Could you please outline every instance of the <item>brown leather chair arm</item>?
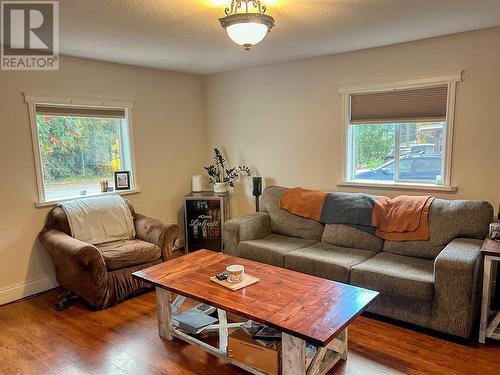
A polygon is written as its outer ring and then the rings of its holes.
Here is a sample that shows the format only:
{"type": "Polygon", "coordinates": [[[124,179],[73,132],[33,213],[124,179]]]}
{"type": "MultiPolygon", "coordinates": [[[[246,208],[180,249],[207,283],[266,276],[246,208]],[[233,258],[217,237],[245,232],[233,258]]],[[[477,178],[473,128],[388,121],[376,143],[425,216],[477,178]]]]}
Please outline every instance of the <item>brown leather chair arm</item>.
{"type": "Polygon", "coordinates": [[[65,288],[71,290],[86,300],[95,308],[99,308],[107,303],[106,299],[107,281],[107,270],[103,257],[97,248],[90,244],[75,239],[61,231],[53,229],[44,229],[39,235],[40,242],[48,252],[52,259],[55,268],[57,281],[65,288]]]}
{"type": "Polygon", "coordinates": [[[161,250],[163,260],[167,260],[172,258],[172,250],[175,242],[179,235],[179,228],[177,224],[166,224],[156,219],[140,214],[136,213],[134,217],[136,236],[137,239],[155,244],[159,246],[161,250]]]}
{"type": "Polygon", "coordinates": [[[56,255],[63,258],[67,258],[79,263],[81,266],[90,267],[90,266],[100,268],[106,269],[104,261],[98,249],[93,245],[78,240],[61,231],[53,229],[41,231],[39,236],[41,243],[51,255],[56,255]]]}

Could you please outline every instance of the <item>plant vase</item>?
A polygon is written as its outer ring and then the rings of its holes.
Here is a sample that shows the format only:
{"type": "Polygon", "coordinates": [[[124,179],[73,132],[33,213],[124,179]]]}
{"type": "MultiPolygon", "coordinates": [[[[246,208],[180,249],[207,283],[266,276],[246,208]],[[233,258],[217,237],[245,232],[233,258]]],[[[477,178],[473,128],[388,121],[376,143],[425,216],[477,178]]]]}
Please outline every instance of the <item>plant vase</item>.
{"type": "Polygon", "coordinates": [[[234,183],[242,174],[251,175],[250,169],[246,166],[229,167],[221,152],[216,148],[214,148],[214,163],[208,166],[202,167],[207,171],[209,178],[209,182],[213,184],[213,189],[215,193],[227,193],[229,188],[234,188],[234,183]]]}
{"type": "Polygon", "coordinates": [[[224,193],[228,192],[228,184],[225,182],[215,182],[213,185],[213,189],[215,193],[224,193]]]}

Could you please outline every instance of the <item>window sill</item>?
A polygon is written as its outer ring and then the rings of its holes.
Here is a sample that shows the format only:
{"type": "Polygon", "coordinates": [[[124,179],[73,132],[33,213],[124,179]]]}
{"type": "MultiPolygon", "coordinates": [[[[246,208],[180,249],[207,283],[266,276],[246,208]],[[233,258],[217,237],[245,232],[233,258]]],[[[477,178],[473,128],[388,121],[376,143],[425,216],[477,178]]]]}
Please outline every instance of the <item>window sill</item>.
{"type": "Polygon", "coordinates": [[[337,186],[342,187],[364,187],[380,189],[397,190],[420,190],[427,191],[446,192],[453,193],[457,192],[457,186],[441,186],[430,184],[422,184],[400,183],[386,183],[363,181],[342,181],[337,183],[337,186]]]}
{"type": "Polygon", "coordinates": [[[110,195],[125,195],[136,194],[141,192],[139,187],[133,189],[116,191],[103,193],[93,194],[82,196],[77,196],[71,197],[52,200],[41,201],[35,202],[35,207],[40,208],[44,207],[55,206],[61,202],[77,199],[83,199],[93,197],[103,196],[110,195]]]}

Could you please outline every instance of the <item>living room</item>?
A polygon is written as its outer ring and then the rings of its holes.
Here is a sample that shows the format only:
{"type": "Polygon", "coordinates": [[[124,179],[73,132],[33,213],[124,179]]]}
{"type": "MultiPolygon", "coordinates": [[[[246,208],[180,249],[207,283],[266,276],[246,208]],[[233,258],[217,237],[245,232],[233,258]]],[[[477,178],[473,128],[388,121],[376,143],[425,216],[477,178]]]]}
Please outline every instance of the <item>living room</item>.
{"type": "MultiPolygon", "coordinates": [[[[35,1],[2,1],[2,63],[0,71],[0,138],[3,182],[0,257],[0,374],[129,373],[206,374],[275,373],[267,368],[227,357],[238,324],[251,320],[284,331],[275,362],[279,374],[500,374],[500,334],[495,329],[500,321],[496,266],[500,257],[498,216],[500,175],[494,171],[498,161],[500,71],[500,3],[495,0],[445,1],[289,1],[171,0],[117,1],[61,1],[35,1]],[[150,242],[158,253],[140,264],[117,258],[114,247],[105,256],[99,240],[80,241],[69,213],[96,199],[121,205],[118,215],[129,217],[130,241],[150,242]],[[391,224],[400,225],[416,211],[428,233],[415,240],[397,238],[373,224],[376,209],[389,209],[394,202],[421,204],[412,212],[407,211],[391,224]],[[174,328],[171,316],[181,304],[196,308],[195,300],[210,307],[213,329],[205,329],[203,342],[174,328]],[[203,218],[218,221],[218,229],[209,233],[220,243],[198,252],[190,242],[205,237],[202,226],[195,239],[187,219],[190,197],[205,203],[214,198],[221,206],[210,206],[203,218]],[[341,221],[326,208],[339,203],[340,193],[360,193],[369,206],[374,232],[359,231],[360,222],[341,221]],[[244,276],[256,276],[259,281],[234,292],[212,282],[214,256],[245,268],[244,276]],[[214,147],[221,151],[227,168],[236,167],[233,177],[210,172],[214,147]],[[337,290],[360,294],[356,301],[335,303],[337,290]],[[169,270],[190,266],[193,272],[169,280],[169,270]],[[301,360],[312,342],[316,351],[307,370],[301,360]],[[368,268],[376,258],[387,272],[383,279],[368,268]],[[94,288],[94,280],[118,280],[121,269],[122,283],[94,288]],[[246,26],[257,25],[258,39],[243,40],[251,35],[246,26]],[[412,258],[387,266],[396,257],[412,258]],[[50,33],[36,16],[49,21],[50,33]],[[214,191],[215,183],[223,183],[223,191],[214,191]],[[94,263],[100,261],[104,268],[97,272],[94,263]],[[35,47],[37,40],[49,48],[35,47]],[[307,288],[316,284],[318,293],[307,288]]],[[[113,208],[96,216],[111,225],[113,208]]],[[[350,204],[357,205],[360,195],[349,194],[350,204]]],[[[83,221],[84,232],[96,223],[83,221]]],[[[232,277],[231,268],[222,277],[232,277]]]]}

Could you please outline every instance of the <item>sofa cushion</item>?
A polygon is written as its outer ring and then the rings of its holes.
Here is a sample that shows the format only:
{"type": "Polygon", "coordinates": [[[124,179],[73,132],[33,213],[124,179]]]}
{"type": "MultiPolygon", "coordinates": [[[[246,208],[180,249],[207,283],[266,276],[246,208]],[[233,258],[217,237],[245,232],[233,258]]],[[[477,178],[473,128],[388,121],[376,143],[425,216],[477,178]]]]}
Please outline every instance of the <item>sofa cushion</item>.
{"type": "Polygon", "coordinates": [[[456,238],[465,238],[484,239],[488,232],[489,223],[493,220],[493,209],[489,202],[469,200],[451,200],[435,199],[429,212],[429,228],[430,236],[428,241],[406,241],[402,242],[390,241],[385,241],[383,250],[390,253],[427,259],[434,259],[447,244],[456,238]]]}
{"type": "Polygon", "coordinates": [[[285,268],[344,283],[349,283],[351,267],[372,257],[377,253],[366,250],[340,247],[321,242],[311,247],[297,250],[285,254],[285,268]]]}
{"type": "Polygon", "coordinates": [[[265,189],[262,196],[262,209],[270,214],[272,232],[288,236],[319,241],[320,240],[324,229],[324,225],[314,220],[300,217],[280,208],[280,201],[282,197],[289,189],[287,188],[276,186],[272,186],[265,189]]]}
{"type": "Polygon", "coordinates": [[[284,236],[276,234],[272,234],[268,236],[257,240],[242,241],[238,245],[238,253],[240,257],[276,266],[284,267],[285,263],[284,258],[286,253],[299,249],[313,246],[317,241],[284,236]]]}
{"type": "Polygon", "coordinates": [[[321,241],[326,242],[341,247],[354,248],[378,252],[382,250],[385,241],[373,235],[349,226],[340,224],[326,224],[321,241]]]}
{"type": "Polygon", "coordinates": [[[434,261],[409,257],[382,252],[364,262],[353,267],[351,271],[350,283],[354,285],[378,291],[383,295],[387,295],[429,302],[432,301],[434,293],[434,261]]]}
{"type": "Polygon", "coordinates": [[[161,257],[161,250],[157,245],[136,239],[129,240],[114,241],[96,245],[96,247],[100,250],[108,270],[116,270],[149,262],[155,261],[161,257]]]}

